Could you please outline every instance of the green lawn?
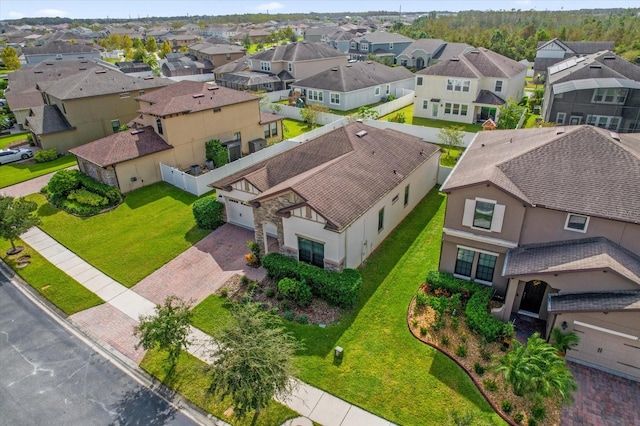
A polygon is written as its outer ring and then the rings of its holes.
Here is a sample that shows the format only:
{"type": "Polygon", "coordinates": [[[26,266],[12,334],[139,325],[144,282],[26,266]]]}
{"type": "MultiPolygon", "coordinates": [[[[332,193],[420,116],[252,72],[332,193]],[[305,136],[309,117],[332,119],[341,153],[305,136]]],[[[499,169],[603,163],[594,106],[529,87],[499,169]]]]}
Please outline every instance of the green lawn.
{"type": "Polygon", "coordinates": [[[410,124],[436,128],[443,128],[453,126],[458,126],[463,128],[461,129],[467,132],[475,133],[483,129],[480,125],[441,120],[435,120],[426,118],[416,117],[413,116],[414,107],[413,103],[399,110],[387,115],[381,117],[377,120],[383,121],[387,121],[391,118],[395,117],[398,113],[404,113],[405,119],[405,124],[410,124]]]}
{"type": "Polygon", "coordinates": [[[4,149],[5,148],[9,145],[15,142],[24,140],[26,143],[27,139],[28,132],[23,132],[25,133],[22,133],[10,135],[0,137],[0,149],[4,149]]]}
{"type": "Polygon", "coordinates": [[[166,354],[155,350],[148,351],[140,365],[143,369],[171,388],[182,394],[197,406],[223,420],[236,426],[270,426],[279,425],[292,418],[299,417],[297,413],[285,406],[274,401],[265,409],[260,412],[256,422],[252,424],[253,413],[249,413],[243,418],[225,415],[225,411],[232,406],[230,398],[220,401],[217,397],[207,396],[204,391],[210,383],[205,371],[206,364],[187,353],[181,354],[178,362],[171,374],[167,375],[166,354]]]}
{"type": "Polygon", "coordinates": [[[14,243],[26,248],[18,255],[10,257],[6,255],[6,250],[11,246],[8,241],[0,239],[0,254],[5,262],[30,285],[67,315],[71,315],[77,312],[102,304],[103,300],[90,291],[42,257],[39,253],[20,240],[14,243]],[[24,255],[29,255],[31,263],[26,268],[16,268],[16,259],[24,255]]]}
{"type": "Polygon", "coordinates": [[[293,138],[307,132],[308,132],[312,129],[307,126],[307,123],[301,121],[285,118],[283,121],[283,136],[285,140],[293,138]]]}
{"type": "MultiPolygon", "coordinates": [[[[360,108],[360,107],[345,111],[332,109],[331,108],[330,113],[337,115],[344,116],[349,116],[357,113],[360,108]]],[[[370,108],[375,107],[384,103],[385,102],[377,102],[372,104],[364,106],[370,108]]]]}
{"type": "Polygon", "coordinates": [[[43,222],[42,229],[50,235],[89,263],[129,288],[210,233],[197,227],[192,212],[192,203],[196,200],[195,196],[163,182],[160,182],[129,193],[122,204],[112,211],[87,218],[83,218],[72,216],[51,206],[41,194],[35,194],[28,197],[39,204],[38,212],[43,222]]]}
{"type": "Polygon", "coordinates": [[[72,166],[76,164],[76,157],[73,155],[67,155],[52,161],[43,163],[21,164],[7,164],[1,166],[2,173],[0,173],[0,188],[2,188],[22,182],[62,169],[72,166]]]}
{"type": "MultiPolygon", "coordinates": [[[[414,338],[408,330],[406,318],[409,302],[425,278],[428,270],[437,269],[445,206],[445,197],[434,189],[381,245],[361,269],[363,283],[358,305],[337,324],[322,328],[287,322],[287,328],[306,344],[306,350],[297,357],[296,363],[300,371],[298,378],[398,424],[410,425],[447,424],[450,409],[468,410],[486,422],[503,424],[465,373],[450,359],[414,338]],[[333,349],[336,345],[344,348],[344,360],[340,363],[333,363],[333,349]]],[[[219,327],[227,314],[217,296],[212,295],[194,309],[194,325],[210,333],[219,327]]]]}

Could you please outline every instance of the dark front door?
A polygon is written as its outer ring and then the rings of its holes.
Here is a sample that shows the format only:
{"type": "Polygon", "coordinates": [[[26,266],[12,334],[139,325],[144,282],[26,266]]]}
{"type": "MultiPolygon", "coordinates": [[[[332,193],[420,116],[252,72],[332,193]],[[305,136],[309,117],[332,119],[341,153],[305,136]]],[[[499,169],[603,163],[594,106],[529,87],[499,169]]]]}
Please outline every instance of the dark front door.
{"type": "Polygon", "coordinates": [[[539,313],[540,307],[543,299],[547,284],[543,281],[539,280],[533,280],[526,283],[523,296],[521,300],[520,306],[520,310],[521,310],[537,314],[539,313]]]}

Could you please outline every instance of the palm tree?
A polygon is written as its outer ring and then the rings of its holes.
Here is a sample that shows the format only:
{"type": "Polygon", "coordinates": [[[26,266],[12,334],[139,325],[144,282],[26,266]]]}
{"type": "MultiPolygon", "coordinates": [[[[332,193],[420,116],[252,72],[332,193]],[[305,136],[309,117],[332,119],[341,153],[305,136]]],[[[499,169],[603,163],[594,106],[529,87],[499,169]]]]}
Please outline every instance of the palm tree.
{"type": "Polygon", "coordinates": [[[572,332],[564,333],[560,328],[554,327],[551,332],[551,339],[553,347],[562,355],[566,354],[566,350],[575,348],[579,343],[580,339],[578,335],[572,332]]]}

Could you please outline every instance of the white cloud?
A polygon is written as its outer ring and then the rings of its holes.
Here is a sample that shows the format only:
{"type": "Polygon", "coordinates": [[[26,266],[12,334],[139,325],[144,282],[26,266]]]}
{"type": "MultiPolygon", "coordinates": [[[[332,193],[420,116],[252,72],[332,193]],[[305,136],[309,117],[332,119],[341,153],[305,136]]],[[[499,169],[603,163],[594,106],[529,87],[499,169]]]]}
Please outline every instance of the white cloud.
{"type": "Polygon", "coordinates": [[[62,10],[52,9],[41,9],[41,10],[36,11],[35,16],[40,17],[66,17],[70,15],[68,12],[62,10]]]}
{"type": "Polygon", "coordinates": [[[259,11],[269,11],[276,10],[284,8],[284,5],[280,3],[276,2],[269,2],[271,3],[266,3],[259,5],[255,8],[259,11]]]}
{"type": "Polygon", "coordinates": [[[8,18],[13,19],[20,19],[24,17],[25,16],[21,13],[17,12],[9,12],[8,14],[8,18]]]}

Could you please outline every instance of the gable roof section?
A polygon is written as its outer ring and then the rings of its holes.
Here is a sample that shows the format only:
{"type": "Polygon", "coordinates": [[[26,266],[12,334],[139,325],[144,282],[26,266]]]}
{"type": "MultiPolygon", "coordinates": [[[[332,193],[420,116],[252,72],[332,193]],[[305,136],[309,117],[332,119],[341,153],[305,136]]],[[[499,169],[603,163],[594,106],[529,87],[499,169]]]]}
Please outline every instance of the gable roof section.
{"type": "Polygon", "coordinates": [[[282,61],[291,62],[302,61],[319,60],[340,57],[347,57],[344,53],[323,42],[308,42],[302,41],[285,45],[279,45],[274,48],[253,55],[250,59],[273,62],[282,61]]]}
{"type": "Polygon", "coordinates": [[[237,72],[247,70],[249,67],[249,56],[244,56],[236,60],[214,68],[213,72],[216,74],[225,74],[233,72],[237,72]]]}
{"type": "Polygon", "coordinates": [[[588,89],[602,87],[619,87],[640,88],[640,67],[620,57],[609,51],[604,51],[578,58],[573,57],[559,62],[549,69],[547,78],[550,85],[553,85],[554,93],[563,93],[570,90],[588,89]]]}
{"type": "Polygon", "coordinates": [[[217,188],[226,189],[233,183],[245,179],[262,192],[252,200],[258,202],[281,193],[292,191],[298,194],[313,209],[328,220],[327,228],[341,231],[368,210],[387,193],[398,185],[420,165],[439,152],[439,148],[414,136],[388,129],[378,129],[357,122],[346,125],[219,181],[212,185],[217,188]],[[355,134],[363,130],[368,133],[360,138],[355,134]]]}
{"type": "Polygon", "coordinates": [[[491,183],[526,203],[535,206],[640,224],[640,188],[631,176],[640,176],[640,134],[626,134],[614,135],[618,140],[614,139],[610,131],[586,125],[557,128],[546,128],[479,132],[441,189],[444,192],[484,183],[491,183]]]}
{"type": "Polygon", "coordinates": [[[165,79],[144,77],[146,78],[133,77],[118,71],[107,68],[100,68],[98,69],[90,69],[62,79],[54,81],[47,81],[38,84],[39,89],[59,99],[64,100],[75,99],[143,90],[162,87],[171,83],[165,79]]]}
{"type": "Polygon", "coordinates": [[[604,269],[613,271],[632,282],[640,285],[640,257],[603,237],[589,238],[548,243],[524,245],[508,251],[505,261],[504,276],[511,277],[523,275],[577,272],[585,272],[604,269]]]}
{"type": "Polygon", "coordinates": [[[43,105],[31,108],[31,113],[27,120],[32,131],[37,135],[47,134],[70,130],[74,129],[67,120],[58,108],[57,105],[43,105]]]}
{"type": "Polygon", "coordinates": [[[485,48],[478,48],[470,51],[417,72],[417,74],[467,78],[480,78],[484,77],[511,78],[526,70],[526,66],[506,57],[485,48]]]}
{"type": "Polygon", "coordinates": [[[482,89],[479,93],[478,96],[474,102],[478,104],[499,105],[505,105],[505,100],[500,97],[492,92],[491,91],[482,89]]]}
{"type": "Polygon", "coordinates": [[[372,61],[365,62],[356,62],[343,65],[326,70],[312,76],[296,81],[293,85],[308,88],[330,90],[344,93],[393,82],[413,78],[413,73],[403,67],[391,67],[372,61]]]}
{"type": "Polygon", "coordinates": [[[442,50],[438,51],[433,57],[433,59],[441,61],[450,59],[452,57],[458,56],[462,54],[475,49],[474,47],[466,43],[453,43],[447,42],[442,50]]]}
{"type": "Polygon", "coordinates": [[[377,32],[363,34],[362,36],[354,39],[359,42],[366,41],[372,44],[391,43],[413,42],[414,40],[410,38],[400,34],[381,31],[375,31],[377,32]]]}
{"type": "Polygon", "coordinates": [[[173,114],[196,112],[259,99],[257,96],[208,83],[185,80],[141,96],[136,99],[142,102],[139,112],[161,117],[173,114]]]}
{"type": "Polygon", "coordinates": [[[217,55],[222,54],[243,53],[247,51],[244,47],[233,44],[216,44],[205,42],[201,42],[189,46],[189,49],[196,51],[203,54],[208,54],[217,55]]]}
{"type": "Polygon", "coordinates": [[[80,146],[68,150],[75,155],[101,167],[105,167],[173,148],[173,147],[165,142],[160,136],[155,133],[153,127],[149,126],[138,129],[132,129],[114,134],[80,146]]]}
{"type": "Polygon", "coordinates": [[[428,54],[432,54],[441,49],[447,43],[440,39],[428,39],[419,39],[414,41],[408,46],[404,49],[401,55],[405,55],[411,58],[416,50],[421,50],[428,54]]]}

